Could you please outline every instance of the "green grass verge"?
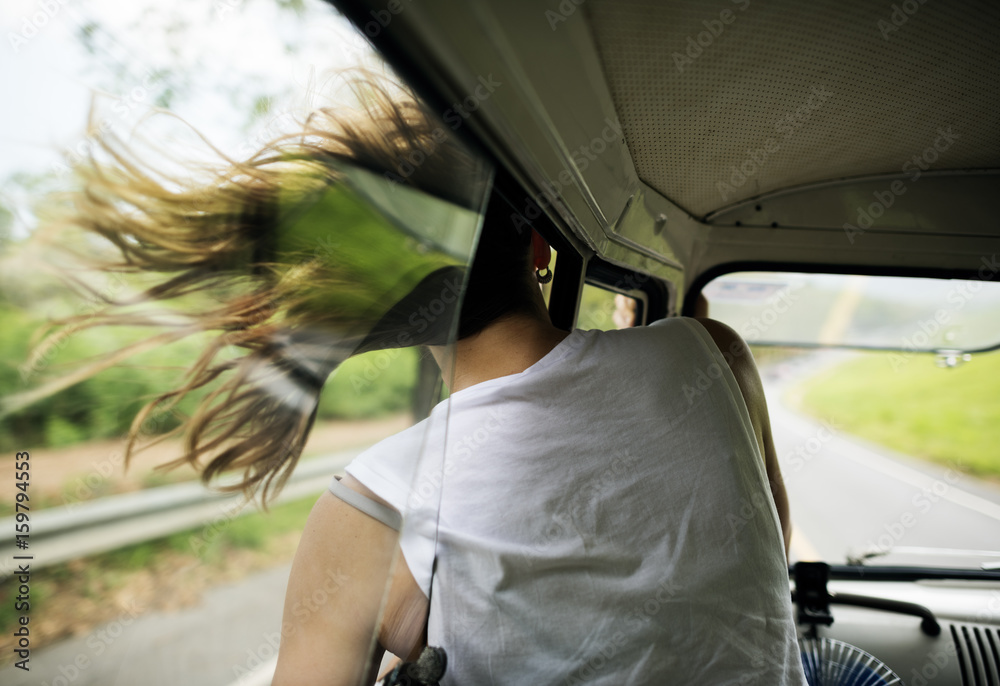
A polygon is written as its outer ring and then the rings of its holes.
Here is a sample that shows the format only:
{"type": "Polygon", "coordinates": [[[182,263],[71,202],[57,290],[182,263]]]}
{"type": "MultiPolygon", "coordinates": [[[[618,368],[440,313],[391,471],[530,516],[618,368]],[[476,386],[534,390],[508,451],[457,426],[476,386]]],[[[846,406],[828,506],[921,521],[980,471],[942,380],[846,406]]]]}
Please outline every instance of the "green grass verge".
{"type": "Polygon", "coordinates": [[[1000,392],[1000,353],[974,355],[971,361],[956,368],[939,368],[931,355],[902,355],[898,353],[866,353],[810,379],[797,389],[804,410],[839,425],[842,429],[905,454],[945,463],[957,463],[970,472],[981,475],[1000,476],[1000,392]]]}

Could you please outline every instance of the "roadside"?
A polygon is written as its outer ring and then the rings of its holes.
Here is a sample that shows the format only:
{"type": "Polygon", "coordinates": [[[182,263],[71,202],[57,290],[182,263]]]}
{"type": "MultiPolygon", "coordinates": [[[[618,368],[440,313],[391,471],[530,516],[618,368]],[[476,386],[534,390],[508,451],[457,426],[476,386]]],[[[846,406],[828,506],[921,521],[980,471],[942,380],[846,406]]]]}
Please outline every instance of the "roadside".
{"type": "MultiPolygon", "coordinates": [[[[315,501],[315,495],[277,508],[267,515],[256,513],[234,520],[205,546],[194,549],[191,543],[202,529],[195,529],[112,552],[53,566],[31,574],[31,647],[35,651],[71,637],[85,635],[98,626],[125,616],[133,620],[151,612],[171,612],[198,605],[205,591],[218,586],[232,584],[253,573],[290,562],[297,547],[304,522],[315,501]]],[[[5,581],[0,602],[0,664],[12,663],[14,642],[13,631],[19,613],[14,613],[11,592],[14,584],[5,581]]]]}
{"type": "Polygon", "coordinates": [[[143,609],[141,616],[133,616],[127,609],[109,617],[103,625],[32,653],[30,674],[10,666],[0,668],[0,682],[6,686],[134,686],[140,684],[144,686],[224,686],[235,682],[242,686],[250,686],[250,682],[237,680],[274,657],[280,633],[283,601],[290,565],[283,563],[247,575],[238,581],[217,585],[203,592],[197,602],[163,611],[152,607],[143,609]]]}
{"type": "MultiPolygon", "coordinates": [[[[31,501],[35,510],[163,485],[197,479],[198,475],[192,467],[186,465],[167,471],[157,468],[180,455],[180,439],[165,441],[138,453],[126,470],[124,463],[124,439],[93,441],[55,449],[45,448],[31,451],[31,501]]],[[[303,454],[305,459],[315,455],[371,444],[403,429],[411,423],[409,415],[403,413],[375,419],[359,420],[336,420],[317,423],[313,429],[303,454]]],[[[0,477],[7,478],[6,484],[14,481],[14,460],[4,461],[0,477]]],[[[13,505],[5,500],[1,505],[0,516],[13,514],[13,505]]]]}
{"type": "MultiPolygon", "coordinates": [[[[982,412],[997,411],[993,396],[976,405],[974,390],[996,376],[981,363],[972,375],[954,375],[956,370],[935,368],[933,357],[925,356],[910,361],[911,366],[924,368],[909,377],[889,367],[886,375],[880,354],[838,350],[818,350],[762,369],[777,452],[793,512],[793,558],[842,563],[852,554],[878,553],[878,563],[977,568],[997,561],[995,529],[1000,518],[1000,478],[947,459],[937,459],[925,449],[912,450],[864,435],[845,417],[875,413],[875,425],[890,424],[891,433],[909,438],[908,429],[918,436],[930,426],[919,411],[926,407],[934,412],[940,399],[956,410],[939,440],[948,446],[953,433],[966,434],[965,441],[989,436],[989,429],[974,426],[982,412]],[[829,380],[835,381],[831,413],[805,405],[810,392],[823,394],[829,380]],[[917,378],[952,387],[933,394],[927,387],[918,393],[911,385],[904,393],[893,383],[917,378]],[[949,396],[951,391],[963,394],[963,403],[949,396]]],[[[935,442],[920,440],[918,448],[932,447],[935,442]]],[[[996,458],[995,449],[984,454],[996,458]]]]}
{"type": "MultiPolygon", "coordinates": [[[[99,625],[125,615],[134,618],[152,611],[171,612],[198,604],[204,592],[216,586],[232,584],[253,573],[288,563],[294,554],[304,523],[318,493],[274,507],[267,513],[257,512],[218,524],[193,529],[91,557],[74,560],[33,572],[31,586],[31,648],[40,649],[67,638],[85,635],[99,625]]],[[[95,455],[102,455],[108,441],[56,451],[46,451],[32,454],[32,499],[36,490],[49,494],[50,503],[65,492],[65,484],[84,482],[95,472],[95,455]]],[[[406,414],[382,419],[318,424],[313,430],[303,459],[370,444],[406,427],[411,421],[406,414]]],[[[158,453],[147,455],[124,475],[120,471],[107,477],[108,490],[100,495],[139,489],[161,460],[170,458],[177,443],[157,447],[158,453]]],[[[10,579],[0,587],[0,664],[11,663],[13,622],[18,620],[13,608],[14,585],[10,579]]],[[[187,469],[187,479],[197,478],[191,469],[187,469]]]]}
{"type": "Polygon", "coordinates": [[[791,407],[836,425],[848,433],[900,453],[954,468],[986,481],[1000,484],[1000,454],[995,450],[1000,441],[1000,410],[994,380],[1000,376],[1000,354],[976,354],[970,361],[953,368],[940,368],[930,354],[919,356],[888,352],[870,352],[857,354],[796,383],[785,400],[791,407]]]}

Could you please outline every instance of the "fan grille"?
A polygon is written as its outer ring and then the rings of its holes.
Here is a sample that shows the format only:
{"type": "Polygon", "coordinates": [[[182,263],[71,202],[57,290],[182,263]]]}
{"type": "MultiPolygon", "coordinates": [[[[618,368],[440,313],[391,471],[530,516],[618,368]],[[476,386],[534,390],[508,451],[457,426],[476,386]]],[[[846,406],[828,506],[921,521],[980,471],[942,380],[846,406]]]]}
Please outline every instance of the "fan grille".
{"type": "Polygon", "coordinates": [[[890,686],[903,683],[899,677],[882,662],[870,654],[854,646],[837,640],[825,638],[805,638],[801,640],[800,647],[805,675],[809,686],[890,686]]]}
{"type": "Polygon", "coordinates": [[[997,686],[1000,682],[1000,630],[988,627],[951,624],[950,629],[956,647],[963,684],[967,686],[997,686]]]}

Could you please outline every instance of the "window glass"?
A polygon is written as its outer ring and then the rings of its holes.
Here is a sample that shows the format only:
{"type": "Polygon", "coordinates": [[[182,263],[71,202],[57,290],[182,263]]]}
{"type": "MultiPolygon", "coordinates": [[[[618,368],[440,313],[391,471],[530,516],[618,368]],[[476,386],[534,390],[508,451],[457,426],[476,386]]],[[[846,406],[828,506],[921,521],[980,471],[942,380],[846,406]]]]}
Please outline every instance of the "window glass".
{"type": "MultiPolygon", "coordinates": [[[[345,18],[319,0],[127,3],[99,0],[87,4],[8,2],[4,22],[8,52],[0,64],[10,101],[0,114],[4,136],[0,167],[0,445],[9,458],[4,473],[22,486],[23,499],[2,498],[5,532],[1,596],[12,598],[14,553],[31,556],[31,609],[0,611],[0,683],[55,683],[82,675],[90,683],[148,683],[153,673],[165,683],[269,683],[279,641],[287,639],[281,611],[290,562],[310,509],[329,483],[358,452],[424,418],[445,394],[429,345],[448,351],[457,330],[457,310],[493,176],[490,164],[465,148],[448,126],[427,112],[345,18]],[[287,464],[302,455],[268,512],[199,484],[199,470],[185,461],[169,471],[157,468],[192,453],[183,435],[202,420],[200,468],[235,444],[238,454],[287,464]],[[345,120],[364,128],[390,104],[401,103],[421,145],[418,156],[381,150],[382,170],[335,138],[345,120]],[[30,673],[11,664],[20,617],[30,618],[30,673]],[[31,517],[22,539],[12,538],[19,502],[31,517]],[[30,469],[15,470],[14,454],[29,453],[30,469]],[[124,460],[130,439],[149,447],[124,460]]],[[[407,484],[420,464],[443,460],[419,439],[398,478],[407,484]]],[[[212,481],[215,486],[236,486],[245,474],[238,459],[212,481]]],[[[330,589],[294,601],[306,614],[319,611],[330,589]]],[[[444,431],[445,407],[425,426],[444,431]]]]}
{"type": "Polygon", "coordinates": [[[914,307],[923,312],[953,312],[960,293],[964,305],[955,325],[976,322],[960,330],[978,336],[976,345],[999,338],[1000,309],[988,282],[894,278],[759,273],[722,276],[704,289],[710,316],[733,326],[750,341],[785,342],[786,346],[752,346],[765,386],[775,446],[790,500],[793,524],[792,559],[986,569],[1000,561],[997,539],[1000,463],[1000,397],[995,391],[1000,372],[1000,353],[922,352],[919,345],[905,345],[925,329],[913,320],[914,307]],[[849,339],[862,346],[876,337],[898,349],[878,352],[841,347],[849,339]],[[810,347],[790,347],[804,333],[813,332],[810,347]]]}
{"type": "Polygon", "coordinates": [[[1000,307],[1000,284],[995,281],[995,273],[984,267],[980,272],[982,279],[971,280],[831,274],[742,272],[720,276],[702,290],[715,314],[731,324],[749,341],[765,345],[837,346],[882,349],[971,351],[995,348],[1000,344],[1000,334],[995,325],[995,313],[1000,307]]]}
{"type": "Polygon", "coordinates": [[[642,314],[641,304],[633,298],[590,284],[585,284],[583,289],[577,323],[578,328],[586,330],[590,329],[611,330],[624,328],[639,325],[642,314]]]}

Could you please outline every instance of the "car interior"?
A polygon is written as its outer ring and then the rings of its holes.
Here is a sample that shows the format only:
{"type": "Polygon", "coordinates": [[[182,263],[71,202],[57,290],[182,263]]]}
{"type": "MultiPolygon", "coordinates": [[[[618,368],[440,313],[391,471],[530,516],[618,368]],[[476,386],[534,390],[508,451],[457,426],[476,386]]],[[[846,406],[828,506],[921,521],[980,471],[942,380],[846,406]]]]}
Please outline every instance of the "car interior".
{"type": "MultiPolygon", "coordinates": [[[[95,121],[131,143],[132,131],[167,132],[148,110],[191,121],[198,132],[168,150],[180,157],[226,135],[224,159],[246,159],[290,124],[263,95],[249,104],[257,76],[226,74],[240,62],[278,61],[259,37],[268,35],[301,61],[335,69],[371,49],[482,162],[464,188],[432,194],[399,187],[387,176],[343,163],[341,188],[302,212],[282,251],[321,262],[331,254],[381,254],[361,291],[395,302],[425,276],[452,277],[470,265],[490,192],[540,233],[555,251],[554,276],[543,288],[553,324],[564,330],[642,326],[670,317],[710,317],[729,325],[750,344],[764,380],[775,444],[790,499],[793,531],[787,571],[809,684],[1000,686],[1000,436],[996,441],[1000,347],[1000,223],[989,206],[1000,185],[1000,5],[983,0],[812,0],[284,0],[245,24],[225,23],[264,4],[219,0],[207,21],[175,26],[152,11],[56,9],[77,28],[62,41],[94,59],[78,69],[88,92],[123,86],[104,120],[81,105],[62,118],[55,87],[25,99],[13,131],[34,119],[52,126],[10,156],[0,206],[0,309],[23,358],[1,371],[0,427],[53,450],[79,439],[121,437],[138,411],[128,366],[114,378],[115,417],[98,422],[88,413],[101,399],[52,377],[77,348],[59,338],[40,353],[29,353],[28,336],[47,315],[100,311],[70,307],[20,250],[39,221],[27,206],[72,177],[64,161],[42,164],[40,150],[70,140],[53,120],[79,115],[90,127],[80,149],[67,146],[69,162],[89,159],[95,121]],[[189,59],[173,44],[178,71],[141,62],[187,31],[215,52],[216,61],[189,59]],[[929,408],[918,423],[887,441],[891,402],[929,408]],[[322,218],[337,211],[365,217],[361,230],[333,235],[322,218]],[[354,32],[320,34],[317,8],[354,32]],[[227,98],[252,114],[243,130],[221,103],[227,98]],[[391,270],[405,271],[410,281],[385,287],[391,270]],[[838,396],[807,385],[813,378],[836,385],[838,396]],[[55,391],[66,391],[44,410],[30,407],[55,391]],[[848,407],[856,424],[825,408],[848,407]],[[105,435],[83,431],[86,424],[103,423],[105,435]],[[66,422],[44,414],[68,406],[66,422]],[[948,386],[961,373],[967,385],[948,386]]],[[[79,574],[63,563],[203,527],[198,536],[223,538],[239,508],[217,515],[219,500],[155,474],[142,487],[163,487],[153,496],[114,492],[107,475],[123,467],[106,456],[71,495],[34,520],[36,568],[57,567],[60,583],[79,574]]],[[[134,656],[176,640],[164,663],[191,661],[210,683],[269,684],[277,652],[245,648],[275,628],[220,608],[191,624],[224,623],[233,637],[223,655],[222,638],[173,629],[110,645],[103,660],[121,684],[155,673],[134,656]]],[[[391,410],[420,420],[446,395],[435,362],[401,344],[383,347],[328,382],[319,418],[365,417],[370,387],[394,384],[391,410]],[[401,361],[417,368],[415,390],[396,378],[401,361]]],[[[29,51],[57,38],[57,19],[32,7],[10,45],[35,61],[19,68],[29,81],[43,61],[59,75],[76,69],[69,48],[57,47],[44,59],[29,51]]],[[[325,491],[331,474],[348,462],[303,461],[285,486],[289,500],[325,491]]],[[[133,281],[104,279],[86,286],[103,305],[136,294],[133,281]]],[[[416,323],[440,338],[456,332],[455,309],[443,306],[416,323]]],[[[184,341],[174,357],[150,357],[155,376],[185,366],[191,351],[184,341]]],[[[183,291],[170,317],[219,294],[183,291]]],[[[407,309],[380,302],[374,329],[407,309]]],[[[282,588],[261,593],[279,621],[282,588]]],[[[8,665],[0,680],[34,684],[8,665]]],[[[87,645],[58,649],[99,661],[87,645]]],[[[279,92],[282,76],[259,86],[279,92]]],[[[189,682],[162,667],[163,678],[189,682]]]]}
{"type": "MultiPolygon", "coordinates": [[[[448,114],[498,165],[497,187],[524,206],[559,254],[549,303],[552,320],[566,329],[575,325],[586,285],[634,297],[640,324],[671,316],[701,314],[699,301],[755,344],[895,350],[954,365],[997,346],[996,257],[1000,226],[987,207],[1000,179],[1000,52],[993,36],[1000,14],[990,3],[728,2],[605,0],[439,2],[414,3],[344,2],[339,7],[421,94],[448,114]],[[885,325],[878,336],[849,325],[851,296],[820,297],[783,320],[774,295],[798,278],[825,276],[850,293],[849,279],[880,280],[904,291],[944,285],[923,315],[873,315],[885,325]],[[964,281],[983,294],[978,324],[918,327],[964,281]]],[[[824,659],[840,665],[839,678],[817,683],[1000,684],[1000,578],[994,558],[952,565],[927,557],[918,564],[871,565],[863,554],[847,558],[811,557],[789,568],[802,635],[829,639],[802,649],[818,672],[824,659]],[[850,646],[858,647],[871,672],[851,672],[850,646]]],[[[996,505],[982,499],[978,524],[985,548],[999,533],[996,505]]],[[[824,516],[835,521],[845,513],[833,509],[824,516]]]]}

